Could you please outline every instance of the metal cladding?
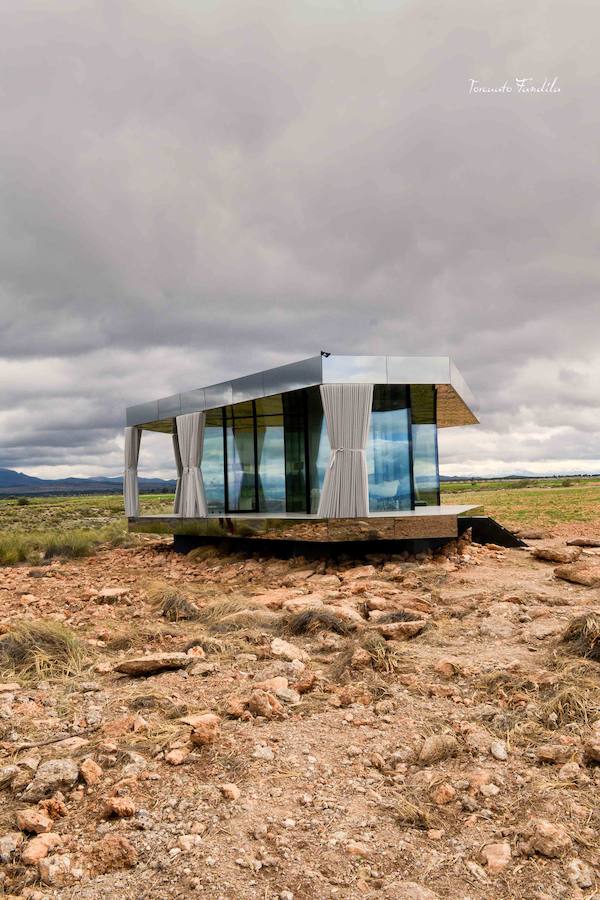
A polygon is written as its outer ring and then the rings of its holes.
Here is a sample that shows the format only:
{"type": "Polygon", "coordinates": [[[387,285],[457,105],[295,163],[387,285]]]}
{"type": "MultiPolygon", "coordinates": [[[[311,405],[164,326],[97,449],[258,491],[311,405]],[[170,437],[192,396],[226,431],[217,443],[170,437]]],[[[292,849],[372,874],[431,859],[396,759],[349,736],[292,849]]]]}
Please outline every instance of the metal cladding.
{"type": "Polygon", "coordinates": [[[424,384],[435,385],[437,389],[437,427],[447,427],[477,423],[474,397],[450,357],[418,357],[343,355],[322,354],[317,356],[218,384],[212,385],[129,407],[126,414],[126,424],[158,431],[171,432],[174,417],[181,414],[214,409],[244,401],[253,400],[317,385],[335,383],[356,383],[414,385],[424,384]]]}

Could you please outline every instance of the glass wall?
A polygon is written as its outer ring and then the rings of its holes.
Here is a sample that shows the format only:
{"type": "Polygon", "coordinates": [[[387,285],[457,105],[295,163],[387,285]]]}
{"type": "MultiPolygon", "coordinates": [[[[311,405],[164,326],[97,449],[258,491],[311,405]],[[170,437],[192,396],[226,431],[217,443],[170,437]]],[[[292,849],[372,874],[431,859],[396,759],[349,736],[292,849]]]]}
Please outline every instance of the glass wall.
{"type": "Polygon", "coordinates": [[[216,409],[206,413],[204,445],[201,469],[203,479],[208,510],[209,514],[219,514],[225,512],[225,464],[223,440],[223,409],[216,409]]]}
{"type": "Polygon", "coordinates": [[[253,401],[249,401],[226,407],[227,496],[226,501],[228,511],[257,511],[256,499],[256,435],[254,425],[253,401]]]}
{"type": "Polygon", "coordinates": [[[440,494],[437,443],[436,406],[435,385],[413,385],[410,389],[412,424],[413,484],[415,507],[427,505],[440,505],[440,494]]]}
{"type": "Polygon", "coordinates": [[[410,445],[410,429],[408,391],[406,386],[392,385],[375,385],[374,390],[369,439],[366,452],[369,484],[369,511],[404,510],[411,510],[410,445]]]}
{"type": "Polygon", "coordinates": [[[256,419],[256,445],[258,476],[258,512],[286,512],[286,467],[284,445],[284,423],[282,395],[276,395],[271,397],[258,399],[254,403],[256,419]]]}
{"type": "MultiPolygon", "coordinates": [[[[330,457],[330,448],[319,388],[316,386],[207,411],[202,469],[209,514],[229,512],[260,512],[278,514],[286,512],[317,512],[321,492],[330,457]]],[[[375,385],[367,454],[370,511],[374,512],[409,510],[415,506],[439,505],[439,495],[435,387],[430,385],[375,385]]]]}

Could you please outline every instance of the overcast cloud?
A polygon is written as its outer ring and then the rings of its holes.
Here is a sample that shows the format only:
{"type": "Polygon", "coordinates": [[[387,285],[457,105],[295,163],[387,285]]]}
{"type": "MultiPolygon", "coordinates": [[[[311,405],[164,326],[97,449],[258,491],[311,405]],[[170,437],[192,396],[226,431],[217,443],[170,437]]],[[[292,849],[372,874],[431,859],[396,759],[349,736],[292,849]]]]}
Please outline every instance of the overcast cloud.
{"type": "MultiPolygon", "coordinates": [[[[453,356],[480,401],[480,427],[445,430],[439,440],[444,472],[489,474],[519,470],[600,471],[600,286],[599,227],[600,68],[598,50],[600,11],[596,0],[488,1],[340,0],[137,0],[0,0],[0,465],[48,477],[120,472],[124,406],[319,353],[329,351],[453,356]],[[558,78],[559,94],[517,94],[513,79],[529,77],[537,84],[558,78]],[[469,94],[469,78],[495,88],[508,81],[513,93],[469,94]]],[[[142,447],[141,474],[172,472],[168,439],[152,436],[142,447]]]]}

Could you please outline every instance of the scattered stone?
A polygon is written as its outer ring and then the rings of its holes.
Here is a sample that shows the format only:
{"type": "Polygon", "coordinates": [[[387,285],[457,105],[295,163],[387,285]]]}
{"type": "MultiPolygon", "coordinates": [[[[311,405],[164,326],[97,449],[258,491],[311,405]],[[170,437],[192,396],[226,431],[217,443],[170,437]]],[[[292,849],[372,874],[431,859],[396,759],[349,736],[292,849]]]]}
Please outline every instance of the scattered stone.
{"type": "Polygon", "coordinates": [[[20,689],[20,684],[16,682],[10,682],[6,683],[0,683],[0,694],[5,693],[17,693],[20,689]]]}
{"type": "Polygon", "coordinates": [[[51,831],[53,824],[53,819],[41,810],[34,808],[29,808],[18,812],[16,816],[16,821],[18,828],[22,831],[32,833],[39,834],[51,831]]]}
{"type": "Polygon", "coordinates": [[[61,845],[62,841],[60,836],[52,832],[48,832],[40,835],[30,840],[21,853],[21,861],[26,865],[34,865],[47,856],[49,852],[61,845]]]}
{"type": "Polygon", "coordinates": [[[373,855],[373,850],[364,843],[353,840],[348,840],[345,845],[345,850],[349,855],[364,858],[368,858],[373,855]]]}
{"type": "Polygon", "coordinates": [[[80,766],[80,775],[88,786],[93,786],[101,779],[104,773],[102,767],[89,757],[83,761],[80,766]]]}
{"type": "Polygon", "coordinates": [[[454,735],[448,734],[438,734],[430,736],[426,739],[420,752],[418,759],[419,762],[425,765],[429,765],[440,761],[446,758],[456,755],[458,748],[458,743],[454,735]]]}
{"type": "Polygon", "coordinates": [[[115,665],[113,671],[135,677],[153,675],[164,671],[184,668],[193,662],[193,658],[182,652],[177,652],[160,652],[132,658],[123,661],[115,665]]]}
{"type": "Polygon", "coordinates": [[[402,881],[404,882],[396,882],[395,889],[397,897],[403,900],[440,900],[439,895],[415,882],[402,881]]]}
{"type": "Polygon", "coordinates": [[[560,744],[543,744],[538,747],[536,751],[537,760],[541,763],[556,764],[563,764],[570,760],[573,755],[574,750],[572,746],[560,744]]]}
{"type": "Polygon", "coordinates": [[[136,865],[138,856],[137,851],[126,837],[116,834],[107,834],[92,847],[92,858],[95,871],[101,873],[132,867],[136,865]]]}
{"type": "Polygon", "coordinates": [[[0,768],[0,789],[10,784],[17,775],[21,772],[18,766],[11,764],[0,768]]]}
{"type": "Polygon", "coordinates": [[[591,733],[585,737],[583,749],[586,761],[596,762],[600,762],[600,720],[599,720],[592,724],[591,733]]]}
{"type": "Polygon", "coordinates": [[[0,863],[5,864],[9,863],[19,847],[23,843],[24,837],[20,832],[11,832],[0,837],[0,863]]]}
{"type": "Polygon", "coordinates": [[[434,664],[434,670],[437,674],[446,679],[450,679],[461,672],[461,662],[457,659],[453,657],[442,657],[434,664]]]}
{"type": "Polygon", "coordinates": [[[516,632],[516,628],[511,622],[504,618],[499,616],[489,616],[482,621],[479,626],[479,631],[483,636],[502,639],[507,639],[513,637],[516,632]]]}
{"type": "Polygon", "coordinates": [[[182,748],[178,748],[172,750],[166,754],[165,761],[169,764],[173,766],[178,766],[184,763],[187,758],[188,758],[190,751],[186,749],[182,748]]]}
{"type": "Polygon", "coordinates": [[[134,801],[129,797],[126,796],[122,797],[116,796],[107,798],[104,800],[103,818],[109,818],[113,817],[122,818],[130,818],[136,814],[136,807],[134,801]]]}
{"type": "Polygon", "coordinates": [[[554,858],[562,856],[571,846],[571,838],[565,829],[561,826],[540,818],[534,818],[529,821],[527,830],[530,835],[528,846],[530,850],[549,858],[554,858]]]}
{"type": "Polygon", "coordinates": [[[519,537],[524,540],[542,540],[546,539],[551,536],[548,532],[542,530],[536,529],[520,529],[514,533],[519,537]]]}
{"type": "Polygon", "coordinates": [[[261,745],[256,747],[252,755],[256,759],[267,761],[272,761],[274,758],[274,754],[273,750],[269,747],[265,745],[261,745]]]}
{"type": "Polygon", "coordinates": [[[582,548],[600,548],[600,538],[584,538],[577,538],[567,541],[567,546],[572,546],[582,548]]]}
{"type": "Polygon", "coordinates": [[[248,708],[253,715],[263,717],[267,719],[280,718],[284,718],[284,710],[282,704],[278,701],[274,695],[260,689],[256,689],[252,691],[247,704],[248,708]]]}
{"type": "Polygon", "coordinates": [[[426,620],[419,620],[415,621],[405,621],[386,623],[377,623],[370,627],[387,639],[403,641],[410,639],[416,636],[423,631],[427,624],[426,620]]]}
{"type": "Polygon", "coordinates": [[[227,697],[224,702],[223,709],[225,715],[231,718],[242,718],[246,712],[246,703],[240,695],[232,694],[227,697]]]}
{"type": "Polygon", "coordinates": [[[270,646],[271,652],[274,656],[281,658],[288,661],[298,660],[305,661],[309,659],[309,654],[301,648],[291,643],[279,638],[274,638],[271,642],[270,646]]]}
{"type": "Polygon", "coordinates": [[[68,758],[50,759],[40,764],[33,779],[24,792],[25,799],[35,801],[44,799],[57,791],[68,789],[72,787],[78,779],[80,769],[74,759],[68,758]]]}
{"type": "Polygon", "coordinates": [[[130,593],[130,589],[127,587],[111,587],[107,586],[100,589],[95,599],[101,602],[108,603],[113,603],[126,596],[130,593]]]}
{"type": "Polygon", "coordinates": [[[486,863],[487,871],[492,874],[496,874],[503,870],[509,864],[511,857],[511,850],[510,845],[506,842],[487,844],[482,851],[482,857],[486,863]]]}
{"type": "Polygon", "coordinates": [[[71,859],[69,855],[65,854],[57,854],[48,858],[44,858],[39,861],[38,868],[41,881],[47,885],[64,885],[68,878],[71,872],[71,859]]]}
{"type": "Polygon", "coordinates": [[[554,575],[558,578],[574,583],[589,587],[596,587],[600,586],[600,565],[594,565],[583,562],[579,562],[573,564],[563,565],[554,569],[554,575]]]}
{"type": "Polygon", "coordinates": [[[540,640],[560,634],[564,629],[564,621],[558,618],[544,617],[540,617],[527,627],[524,632],[524,637],[528,640],[540,640]]]}
{"type": "Polygon", "coordinates": [[[556,563],[566,564],[575,562],[581,554],[581,549],[574,547],[537,547],[532,552],[533,557],[541,560],[556,563]]]}
{"type": "Polygon", "coordinates": [[[227,783],[220,786],[220,790],[224,798],[231,801],[237,801],[241,795],[241,791],[235,784],[231,783],[227,783]]]}
{"type": "Polygon", "coordinates": [[[569,880],[572,885],[583,890],[593,887],[595,882],[594,874],[592,868],[582,860],[578,858],[574,858],[567,863],[566,869],[569,880]]]}
{"type": "MultiPolygon", "coordinates": [[[[194,717],[193,728],[190,737],[191,742],[197,746],[206,746],[212,744],[218,739],[220,731],[220,718],[216,715],[212,713],[209,713],[194,717]]],[[[189,719],[188,724],[192,724],[189,719]]]]}
{"type": "Polygon", "coordinates": [[[41,801],[37,804],[39,808],[53,819],[67,816],[67,809],[64,801],[64,797],[61,792],[57,792],[52,797],[41,801]]]}
{"type": "Polygon", "coordinates": [[[441,806],[446,805],[451,802],[456,798],[456,791],[448,782],[442,782],[435,787],[432,793],[432,799],[435,804],[441,806]]]}
{"type": "Polygon", "coordinates": [[[506,745],[504,741],[493,741],[490,746],[490,752],[492,756],[496,759],[500,761],[506,761],[508,758],[508,753],[506,745]]]}

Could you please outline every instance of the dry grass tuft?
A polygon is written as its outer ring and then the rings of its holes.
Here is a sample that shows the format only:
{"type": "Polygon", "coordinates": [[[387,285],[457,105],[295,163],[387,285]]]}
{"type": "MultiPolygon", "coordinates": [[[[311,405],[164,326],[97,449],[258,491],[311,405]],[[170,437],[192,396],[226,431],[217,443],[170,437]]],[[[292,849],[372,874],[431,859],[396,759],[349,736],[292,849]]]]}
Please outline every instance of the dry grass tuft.
{"type": "Polygon", "coordinates": [[[77,637],[64,625],[57,622],[40,620],[20,623],[0,639],[0,669],[13,672],[24,678],[54,678],[72,675],[80,671],[84,657],[84,649],[77,637]]]}
{"type": "Polygon", "coordinates": [[[401,796],[398,800],[395,809],[396,819],[400,825],[421,829],[429,829],[432,825],[431,817],[426,810],[411,802],[405,797],[401,796]]]}
{"type": "Polygon", "coordinates": [[[208,628],[213,628],[219,625],[223,620],[232,615],[240,613],[249,609],[252,604],[248,600],[232,597],[227,597],[210,602],[200,609],[197,619],[198,622],[208,628]]]}
{"type": "Polygon", "coordinates": [[[194,621],[198,619],[199,615],[199,610],[197,606],[182,594],[176,591],[172,591],[164,596],[159,607],[161,615],[169,621],[173,622],[182,621],[194,621]]]}
{"type": "Polygon", "coordinates": [[[600,690],[598,685],[587,680],[582,683],[568,685],[557,692],[538,707],[537,714],[540,721],[549,728],[558,728],[575,723],[587,725],[600,717],[600,690]]]}
{"type": "Polygon", "coordinates": [[[377,619],[377,624],[386,624],[398,622],[409,622],[422,620],[425,617],[410,611],[401,609],[393,612],[387,613],[377,619]]]}
{"type": "Polygon", "coordinates": [[[341,680],[348,670],[353,667],[353,658],[356,651],[360,649],[365,650],[369,655],[371,668],[377,671],[392,674],[399,671],[404,667],[406,662],[405,657],[398,643],[394,641],[386,641],[378,632],[366,632],[361,637],[360,642],[352,642],[338,654],[332,664],[330,672],[333,680],[341,680]]]}
{"type": "Polygon", "coordinates": [[[577,617],[571,621],[562,636],[562,641],[570,644],[578,655],[596,662],[600,662],[600,614],[591,613],[577,617]]]}
{"type": "Polygon", "coordinates": [[[283,628],[288,634],[296,636],[306,634],[311,634],[321,630],[331,631],[341,635],[347,635],[356,628],[355,626],[344,621],[334,614],[326,610],[314,609],[307,609],[290,616],[283,624],[283,628]]]}

